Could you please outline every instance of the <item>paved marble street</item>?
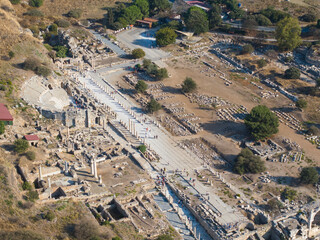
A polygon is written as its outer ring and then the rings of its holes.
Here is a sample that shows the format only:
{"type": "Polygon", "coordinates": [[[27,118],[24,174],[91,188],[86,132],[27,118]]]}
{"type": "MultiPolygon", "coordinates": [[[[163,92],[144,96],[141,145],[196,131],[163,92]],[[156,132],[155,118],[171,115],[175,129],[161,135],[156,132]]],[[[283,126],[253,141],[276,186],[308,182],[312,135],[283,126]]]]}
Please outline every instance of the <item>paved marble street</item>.
{"type": "MultiPolygon", "coordinates": [[[[143,142],[160,156],[160,161],[156,164],[159,169],[166,168],[169,175],[177,169],[180,170],[186,169],[186,171],[190,173],[189,177],[196,178],[194,170],[203,168],[202,161],[195,155],[180,148],[167,131],[157,123],[150,117],[144,114],[141,108],[134,105],[133,103],[120,93],[115,90],[112,86],[101,78],[99,73],[90,72],[86,77],[79,77],[79,81],[88,89],[97,100],[109,106],[113,111],[117,113],[117,121],[121,122],[129,126],[130,122],[134,125],[132,132],[138,136],[142,142],[143,142]],[[155,140],[155,135],[159,136],[155,140]]],[[[218,220],[220,224],[233,224],[244,220],[245,219],[243,215],[235,209],[223,202],[212,190],[212,188],[205,187],[200,181],[195,181],[194,190],[200,194],[204,195],[209,193],[209,203],[214,211],[219,215],[218,220]]]]}

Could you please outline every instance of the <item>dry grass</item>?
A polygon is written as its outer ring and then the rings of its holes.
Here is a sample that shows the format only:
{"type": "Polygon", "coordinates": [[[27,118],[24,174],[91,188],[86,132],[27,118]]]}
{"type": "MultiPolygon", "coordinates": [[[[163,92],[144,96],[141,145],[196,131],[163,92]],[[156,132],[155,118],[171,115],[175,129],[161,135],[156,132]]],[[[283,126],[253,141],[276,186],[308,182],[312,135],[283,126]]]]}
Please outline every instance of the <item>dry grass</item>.
{"type": "Polygon", "coordinates": [[[83,11],[82,18],[91,18],[95,19],[102,18],[105,13],[106,15],[106,9],[104,8],[114,6],[117,1],[115,0],[77,0],[75,5],[75,0],[55,0],[53,1],[44,1],[44,5],[39,9],[47,16],[53,16],[55,17],[63,15],[68,13],[70,10],[75,9],[80,9],[83,11]]]}

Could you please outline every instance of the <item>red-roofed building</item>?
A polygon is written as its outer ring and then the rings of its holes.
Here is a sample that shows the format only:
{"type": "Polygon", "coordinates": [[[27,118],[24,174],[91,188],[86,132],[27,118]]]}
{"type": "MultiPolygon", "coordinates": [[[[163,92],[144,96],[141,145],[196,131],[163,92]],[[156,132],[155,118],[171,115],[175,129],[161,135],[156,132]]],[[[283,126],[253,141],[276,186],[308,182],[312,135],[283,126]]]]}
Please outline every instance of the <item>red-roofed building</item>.
{"type": "Polygon", "coordinates": [[[29,143],[33,146],[36,146],[39,140],[38,136],[36,135],[25,135],[24,138],[29,142],[31,142],[29,143]]]}
{"type": "Polygon", "coordinates": [[[9,111],[4,104],[0,103],[0,121],[4,122],[6,126],[7,125],[12,125],[13,123],[13,118],[9,111]]]}

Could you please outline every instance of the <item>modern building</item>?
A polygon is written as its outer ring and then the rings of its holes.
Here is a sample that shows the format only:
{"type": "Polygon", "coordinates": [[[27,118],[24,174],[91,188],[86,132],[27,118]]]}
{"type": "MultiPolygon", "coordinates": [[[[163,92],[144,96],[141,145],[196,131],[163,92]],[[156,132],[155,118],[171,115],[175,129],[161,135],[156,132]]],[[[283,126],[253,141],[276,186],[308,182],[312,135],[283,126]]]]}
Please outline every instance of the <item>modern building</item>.
{"type": "Polygon", "coordinates": [[[13,118],[6,106],[2,103],[0,103],[0,121],[4,122],[5,125],[13,125],[13,118]]]}
{"type": "Polygon", "coordinates": [[[39,137],[36,135],[25,135],[24,138],[29,142],[31,146],[36,146],[39,140],[39,137]]]}

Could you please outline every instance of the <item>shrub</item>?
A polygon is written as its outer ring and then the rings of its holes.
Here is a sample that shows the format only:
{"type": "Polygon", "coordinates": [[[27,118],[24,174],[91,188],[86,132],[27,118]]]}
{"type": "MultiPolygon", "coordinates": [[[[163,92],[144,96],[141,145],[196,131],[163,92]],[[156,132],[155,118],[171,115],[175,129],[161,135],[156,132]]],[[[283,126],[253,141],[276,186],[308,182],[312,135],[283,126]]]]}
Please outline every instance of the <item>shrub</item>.
{"type": "Polygon", "coordinates": [[[308,134],[316,136],[317,134],[318,136],[320,132],[319,128],[314,125],[310,126],[308,130],[308,134]]]}
{"type": "Polygon", "coordinates": [[[44,16],[43,12],[40,11],[36,9],[30,9],[30,10],[24,13],[24,15],[36,17],[42,17],[44,16]]]}
{"type": "Polygon", "coordinates": [[[236,160],[234,167],[234,171],[239,174],[250,173],[259,173],[265,170],[264,162],[261,160],[259,156],[254,155],[250,149],[246,148],[244,149],[242,149],[236,160]]]}
{"type": "Polygon", "coordinates": [[[55,46],[54,49],[57,53],[56,52],[56,56],[60,58],[64,58],[66,57],[68,52],[68,48],[65,46],[55,46]]]}
{"type": "Polygon", "coordinates": [[[35,58],[31,57],[30,57],[26,59],[23,64],[23,68],[26,70],[30,70],[35,71],[40,65],[41,67],[41,64],[39,60],[35,58]]]}
{"type": "Polygon", "coordinates": [[[67,15],[69,16],[67,17],[70,17],[78,19],[80,18],[82,14],[82,10],[80,9],[72,9],[74,10],[70,10],[67,15]]]}
{"type": "Polygon", "coordinates": [[[182,91],[188,93],[193,91],[196,90],[197,86],[196,82],[191,78],[190,77],[186,77],[186,78],[183,83],[182,86],[182,91]]]}
{"type": "Polygon", "coordinates": [[[147,90],[148,86],[145,82],[146,81],[140,80],[139,80],[136,85],[135,88],[137,92],[142,93],[143,93],[147,90]]]}
{"type": "Polygon", "coordinates": [[[15,54],[13,51],[9,51],[9,57],[10,59],[14,58],[15,54]]]}
{"type": "Polygon", "coordinates": [[[311,13],[308,13],[306,14],[302,16],[301,15],[301,20],[307,22],[315,22],[317,20],[317,16],[315,14],[311,13]]]}
{"type": "Polygon", "coordinates": [[[168,78],[168,73],[166,68],[159,68],[161,69],[157,69],[155,73],[155,78],[158,80],[162,80],[166,78],[168,78]]]}
{"type": "MultiPolygon", "coordinates": [[[[0,91],[6,91],[6,86],[4,85],[0,85],[0,91]]],[[[3,122],[2,121],[2,123],[3,123],[3,122]]]]}
{"type": "Polygon", "coordinates": [[[34,202],[34,201],[39,199],[39,195],[37,191],[29,191],[27,195],[27,199],[32,202],[34,202]]]}
{"type": "Polygon", "coordinates": [[[29,28],[32,32],[34,37],[38,37],[39,35],[39,28],[35,25],[30,26],[29,28]]]}
{"type": "Polygon", "coordinates": [[[283,208],[284,208],[283,204],[277,199],[274,198],[268,201],[268,208],[273,211],[279,211],[283,208]]]}
{"type": "Polygon", "coordinates": [[[55,34],[56,36],[58,29],[58,28],[57,24],[52,24],[51,26],[50,24],[49,30],[55,34]]]}
{"type": "Polygon", "coordinates": [[[22,184],[22,188],[23,190],[27,190],[31,191],[32,189],[32,185],[27,181],[26,181],[22,184]]]}
{"type": "Polygon", "coordinates": [[[0,135],[4,134],[5,130],[5,125],[3,121],[0,121],[0,135]]]}
{"type": "Polygon", "coordinates": [[[149,113],[153,113],[161,109],[161,105],[154,99],[152,98],[148,104],[147,105],[147,110],[149,113]]]}
{"type": "Polygon", "coordinates": [[[29,5],[33,7],[39,7],[43,5],[43,0],[29,0],[29,5]]]}
{"type": "Polygon", "coordinates": [[[96,221],[91,221],[91,219],[85,217],[81,219],[78,224],[75,225],[73,234],[76,239],[83,240],[92,239],[90,238],[96,237],[96,233],[98,232],[98,227],[96,221]]]}
{"type": "Polygon", "coordinates": [[[318,182],[319,180],[319,175],[317,171],[314,167],[304,167],[300,173],[300,179],[301,183],[308,184],[314,184],[318,182]]]}
{"type": "Polygon", "coordinates": [[[288,63],[295,61],[294,60],[293,56],[288,56],[284,58],[284,61],[288,63]]]}
{"type": "Polygon", "coordinates": [[[287,79],[299,79],[300,77],[300,70],[298,68],[294,67],[291,67],[285,71],[284,76],[287,79]]]}
{"type": "Polygon", "coordinates": [[[147,59],[144,59],[143,62],[143,67],[146,68],[150,65],[152,64],[151,60],[147,59]]]}
{"type": "Polygon", "coordinates": [[[112,240],[123,240],[118,236],[114,237],[113,236],[112,240]]]}
{"type": "Polygon", "coordinates": [[[293,189],[287,188],[286,188],[282,191],[281,196],[281,198],[284,199],[288,199],[289,201],[293,201],[295,198],[297,194],[297,191],[293,189]]]}
{"type": "Polygon", "coordinates": [[[253,46],[250,44],[246,44],[248,45],[244,45],[241,52],[243,54],[251,54],[254,50],[253,46]]]}
{"type": "Polygon", "coordinates": [[[46,43],[44,45],[45,47],[49,52],[53,50],[52,46],[46,43]]]}
{"type": "Polygon", "coordinates": [[[270,136],[278,132],[278,128],[279,124],[278,117],[265,106],[263,105],[258,105],[251,110],[250,114],[247,115],[245,119],[245,123],[252,136],[257,140],[261,140],[270,136]]]}
{"type": "Polygon", "coordinates": [[[35,152],[31,151],[27,151],[25,154],[25,155],[27,158],[27,159],[32,161],[35,160],[36,154],[35,156],[35,152]]]}
{"type": "Polygon", "coordinates": [[[51,210],[49,210],[44,216],[44,218],[48,220],[48,221],[52,221],[55,217],[55,213],[51,210]]]}
{"type": "Polygon", "coordinates": [[[26,151],[28,149],[29,145],[28,141],[23,139],[17,139],[16,141],[15,139],[14,146],[14,151],[18,153],[22,153],[26,151]]]}
{"type": "Polygon", "coordinates": [[[263,68],[263,67],[267,66],[267,61],[264,59],[259,59],[257,62],[259,68],[263,68]]]}
{"type": "Polygon", "coordinates": [[[40,76],[47,77],[51,74],[51,69],[47,68],[49,67],[44,66],[40,66],[36,69],[35,73],[40,76]]]}
{"type": "Polygon", "coordinates": [[[141,145],[138,147],[138,151],[139,150],[143,153],[145,153],[147,149],[145,145],[141,145]]]}
{"type": "Polygon", "coordinates": [[[20,2],[20,0],[10,0],[10,2],[14,5],[21,3],[20,2]]]}
{"type": "Polygon", "coordinates": [[[132,56],[134,59],[138,59],[143,57],[145,56],[145,52],[140,48],[136,48],[138,49],[134,49],[132,52],[132,56]]]}
{"type": "Polygon", "coordinates": [[[70,26],[70,22],[66,20],[62,19],[59,19],[54,22],[58,27],[66,28],[70,26]]]}
{"type": "Polygon", "coordinates": [[[298,108],[302,109],[307,107],[307,101],[304,99],[298,99],[298,101],[296,101],[295,106],[298,108]]]}
{"type": "Polygon", "coordinates": [[[158,236],[156,240],[173,240],[173,239],[170,235],[166,234],[164,234],[159,236],[158,236]]]}

